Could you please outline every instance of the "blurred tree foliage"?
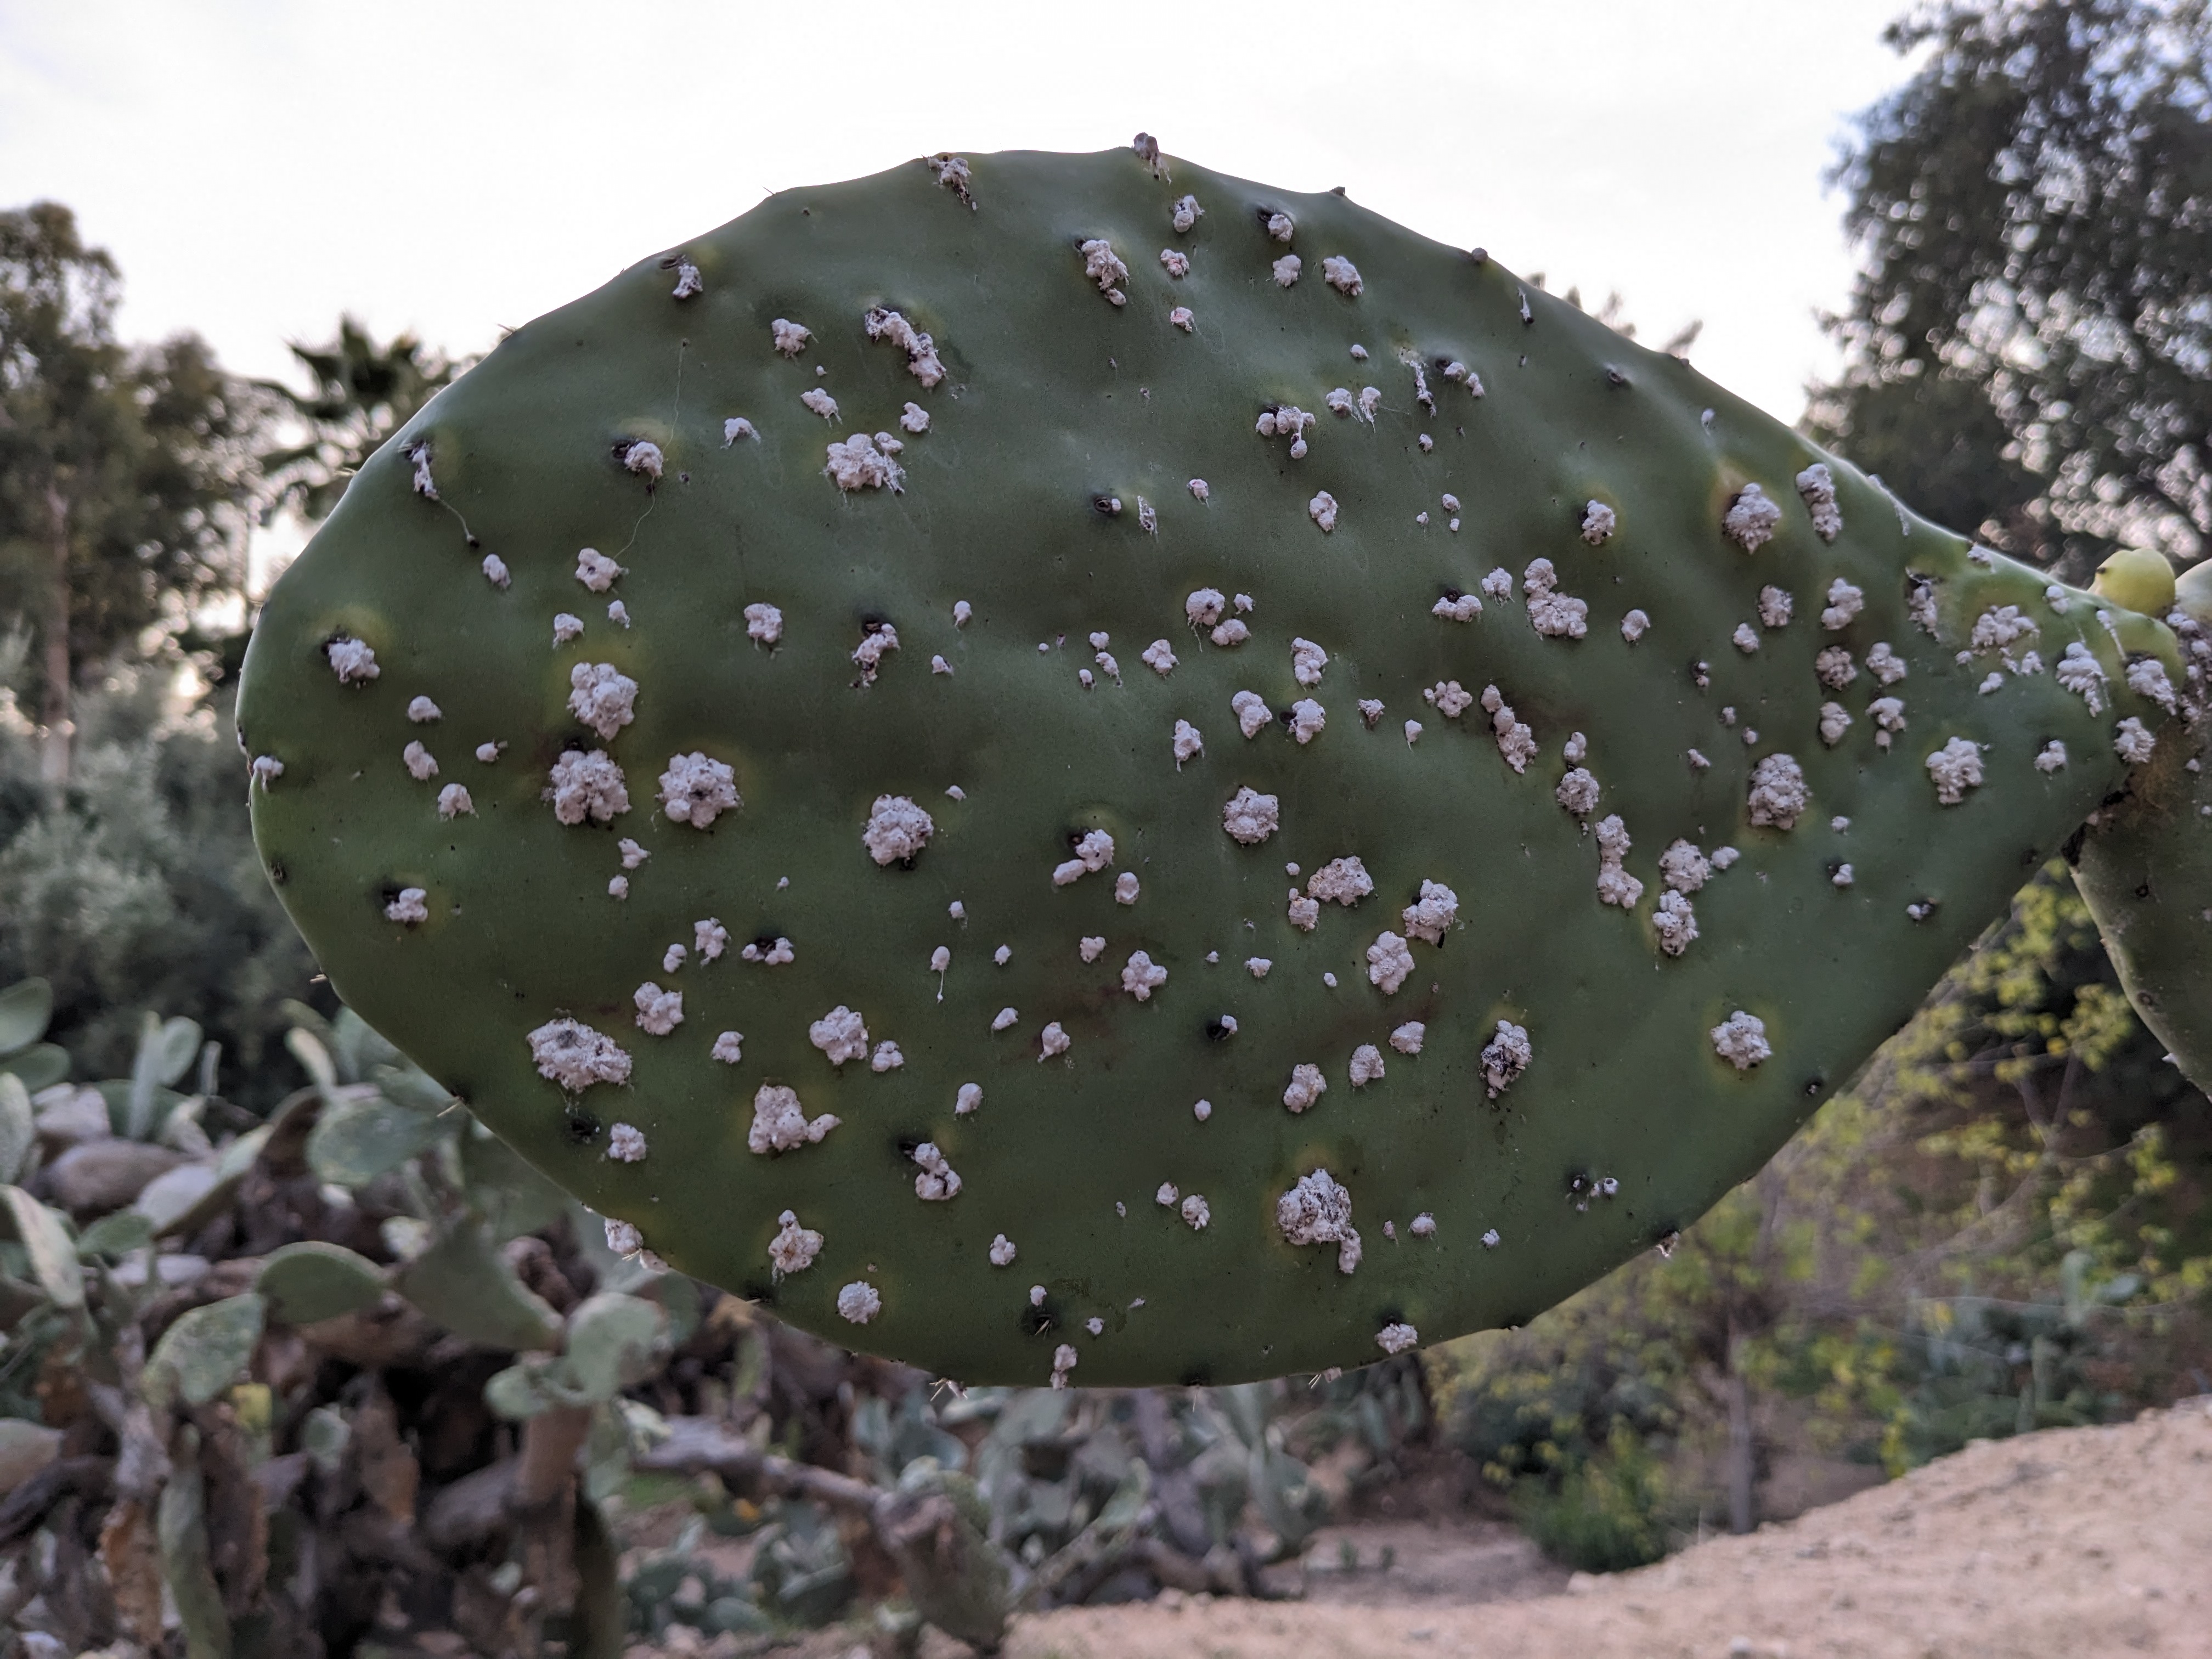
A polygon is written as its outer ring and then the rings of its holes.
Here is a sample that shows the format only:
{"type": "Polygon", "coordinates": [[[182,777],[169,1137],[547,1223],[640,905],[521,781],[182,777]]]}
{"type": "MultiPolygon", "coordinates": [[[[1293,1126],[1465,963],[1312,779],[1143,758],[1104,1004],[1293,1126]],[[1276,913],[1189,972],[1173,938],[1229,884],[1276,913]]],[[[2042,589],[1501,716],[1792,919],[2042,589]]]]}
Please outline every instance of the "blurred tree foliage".
{"type": "Polygon", "coordinates": [[[411,334],[401,334],[381,344],[352,316],[341,316],[336,339],[319,346],[291,343],[289,349],[313,384],[305,395],[276,380],[257,383],[301,428],[298,441],[264,452],[258,459],[270,489],[270,510],[289,504],[312,522],[327,516],[359,466],[465,366],[426,347],[411,334]]]}
{"type": "Polygon", "coordinates": [[[283,1048],[287,997],[331,1005],[327,992],[310,986],[315,964],[261,872],[246,811],[243,768],[232,738],[228,689],[179,715],[162,674],[125,666],[81,697],[76,763],[68,784],[58,789],[41,781],[34,738],[21,720],[0,720],[0,984],[37,973],[54,984],[54,1039],[72,1051],[80,1070],[100,1076],[126,1073],[144,1009],[191,1018],[222,1048],[222,1078],[234,1099],[259,1110],[301,1080],[283,1048]]]}
{"type": "Polygon", "coordinates": [[[50,782],[69,777],[73,698],[80,678],[96,673],[152,625],[182,628],[193,605],[240,587],[246,512],[256,483],[252,449],[259,422],[258,396],[228,379],[198,338],[184,334],[156,346],[125,349],[112,334],[120,279],[110,256],[84,244],[70,210],[55,203],[0,213],[0,615],[40,647],[21,666],[46,737],[42,766],[50,782]]]}
{"type": "Polygon", "coordinates": [[[1893,46],[1928,54],[1906,85],[1868,112],[1836,174],[1850,197],[1845,222],[1862,260],[1848,309],[1829,324],[1847,354],[1838,384],[1815,391],[1809,426],[1940,522],[2081,580],[2116,543],[2158,548],[2184,561],[2203,556],[2212,526],[2212,27],[2203,0],[1954,0],[1917,9],[1887,31],[1893,46]]]}

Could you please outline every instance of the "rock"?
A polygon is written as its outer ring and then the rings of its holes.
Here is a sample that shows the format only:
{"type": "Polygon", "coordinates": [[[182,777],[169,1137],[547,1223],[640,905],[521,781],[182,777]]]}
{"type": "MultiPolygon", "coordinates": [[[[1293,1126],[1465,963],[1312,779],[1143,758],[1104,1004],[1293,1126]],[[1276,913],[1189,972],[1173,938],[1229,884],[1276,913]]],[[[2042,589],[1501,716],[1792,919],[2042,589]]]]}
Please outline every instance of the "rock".
{"type": "Polygon", "coordinates": [[[50,1158],[81,1144],[111,1137],[112,1130],[106,1104],[97,1090],[64,1084],[40,1092],[34,1101],[36,1130],[50,1158]]]}
{"type": "Polygon", "coordinates": [[[74,1214],[103,1214],[131,1203],[151,1182],[184,1161],[182,1154],[164,1147],[112,1138],[84,1142],[63,1153],[49,1165],[45,1175],[48,1189],[57,1202],[74,1214]]]}
{"type": "Polygon", "coordinates": [[[63,1437],[62,1431],[17,1419],[0,1419],[0,1496],[8,1493],[52,1463],[58,1455],[63,1437]]]}

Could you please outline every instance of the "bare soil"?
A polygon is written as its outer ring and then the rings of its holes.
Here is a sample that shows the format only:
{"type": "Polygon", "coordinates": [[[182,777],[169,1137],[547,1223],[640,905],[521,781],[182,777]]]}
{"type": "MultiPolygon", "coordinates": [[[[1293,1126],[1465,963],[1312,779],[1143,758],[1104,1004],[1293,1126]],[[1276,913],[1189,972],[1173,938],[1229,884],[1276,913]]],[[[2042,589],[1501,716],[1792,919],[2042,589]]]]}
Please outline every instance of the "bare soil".
{"type": "MultiPolygon", "coordinates": [[[[1647,1570],[1602,1577],[1565,1572],[1499,1522],[1470,1520],[1361,1521],[1329,1531],[1309,1553],[1297,1599],[1267,1601],[1166,1594],[1152,1603],[1065,1609],[1018,1619],[1006,1649],[1007,1659],[1416,1659],[1424,1655],[1510,1659],[2104,1659],[2105,1655],[2212,1659],[2212,1396],[2111,1427],[2051,1431],[1975,1445],[1903,1478],[1744,1537],[1709,1539],[1647,1570]]],[[[866,1632],[817,1632],[782,1659],[866,1659],[866,1632]]],[[[967,1650],[930,1632],[923,1659],[958,1659],[967,1650]]]]}
{"type": "Polygon", "coordinates": [[[1395,1540],[1406,1571],[1330,1574],[1322,1569],[1333,1541],[1311,1558],[1306,1599],[1292,1604],[1172,1598],[1128,1607],[1066,1609],[1020,1620],[1007,1647],[1011,1659],[1383,1659],[1431,1653],[1497,1659],[1723,1659],[1743,1654],[1800,1659],[2089,1659],[2107,1655],[2212,1656],[2212,1400],[2197,1400],[2113,1427],[2052,1431],[1976,1445],[1894,1482],[1745,1537],[1711,1539],[1647,1570],[1603,1577],[1564,1575],[1515,1553],[1516,1539],[1459,1535],[1422,1547],[1423,1523],[1368,1523],[1348,1532],[1364,1559],[1395,1540]]]}

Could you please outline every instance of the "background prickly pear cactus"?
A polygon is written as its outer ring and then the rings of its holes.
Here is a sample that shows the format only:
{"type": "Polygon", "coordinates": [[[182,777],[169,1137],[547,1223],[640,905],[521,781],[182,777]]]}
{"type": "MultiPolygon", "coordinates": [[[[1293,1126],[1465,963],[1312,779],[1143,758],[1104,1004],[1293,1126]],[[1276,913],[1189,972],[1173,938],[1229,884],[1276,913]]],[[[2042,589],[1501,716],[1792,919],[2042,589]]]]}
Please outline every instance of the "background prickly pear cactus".
{"type": "MultiPolygon", "coordinates": [[[[2172,1059],[2200,1089],[2212,1088],[2212,782],[2204,773],[2207,735],[2196,719],[2183,739],[2162,745],[2150,765],[2134,775],[2124,796],[2100,803],[2083,834],[2067,846],[2077,884],[2092,910],[2123,986],[2145,1024],[2169,1048],[2172,1059]]],[[[2185,697],[2202,704],[2206,664],[2212,663],[2212,567],[2198,564],[2176,583],[2161,555],[2124,552],[2110,560],[2098,579],[2100,590],[2115,575],[2145,603],[2166,603],[2188,659],[2185,697]]]]}
{"type": "Polygon", "coordinates": [[[1850,1076],[2037,863],[2157,744],[2180,665],[2164,628],[1968,546],[1676,361],[1644,351],[1486,260],[1431,244],[1353,205],[1130,157],[1006,154],[787,193],[515,333],[372,459],[261,615],[240,696],[258,838],[272,879],[343,995],[554,1179],[610,1218],[609,1239],[764,1301],[799,1324],[973,1381],[1223,1381],[1343,1364],[1533,1313],[1697,1216],[1850,1076]]]}

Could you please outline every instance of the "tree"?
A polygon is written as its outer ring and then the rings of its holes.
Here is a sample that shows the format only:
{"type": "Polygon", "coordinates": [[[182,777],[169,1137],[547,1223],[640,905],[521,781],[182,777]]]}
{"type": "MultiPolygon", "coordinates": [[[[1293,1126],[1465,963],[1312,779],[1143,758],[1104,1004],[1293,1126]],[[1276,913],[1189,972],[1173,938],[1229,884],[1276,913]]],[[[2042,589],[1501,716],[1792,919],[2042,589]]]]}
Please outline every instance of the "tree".
{"type": "Polygon", "coordinates": [[[1917,9],[1887,32],[1898,50],[1930,49],[1924,64],[1901,89],[1869,111],[1836,175],[1850,194],[1845,222],[1863,261],[1847,311],[1829,324],[1845,348],[1847,368],[1838,386],[1816,390],[1809,425],[1925,510],[2015,554],[2082,577],[2114,543],[2156,548],[2184,561],[2203,556],[2212,532],[2212,32],[2203,0],[1950,0],[1917,9]]]}
{"type": "Polygon", "coordinates": [[[303,395],[275,380],[256,383],[282,403],[307,429],[304,441],[264,453],[260,460],[276,493],[272,505],[294,505],[311,521],[326,517],[362,464],[463,368],[404,333],[381,345],[350,315],[340,317],[337,339],[324,347],[291,343],[289,349],[313,380],[313,390],[303,395]]]}
{"type": "Polygon", "coordinates": [[[206,344],[190,334],[135,352],[118,344],[112,330],[121,279],[106,252],[84,245],[70,210],[55,203],[0,213],[0,611],[30,625],[40,642],[36,674],[47,781],[62,783],[70,775],[74,687],[85,666],[105,661],[151,624],[181,625],[193,604],[237,586],[242,575],[245,514],[254,477],[249,441],[259,421],[256,398],[224,376],[206,344]]]}

